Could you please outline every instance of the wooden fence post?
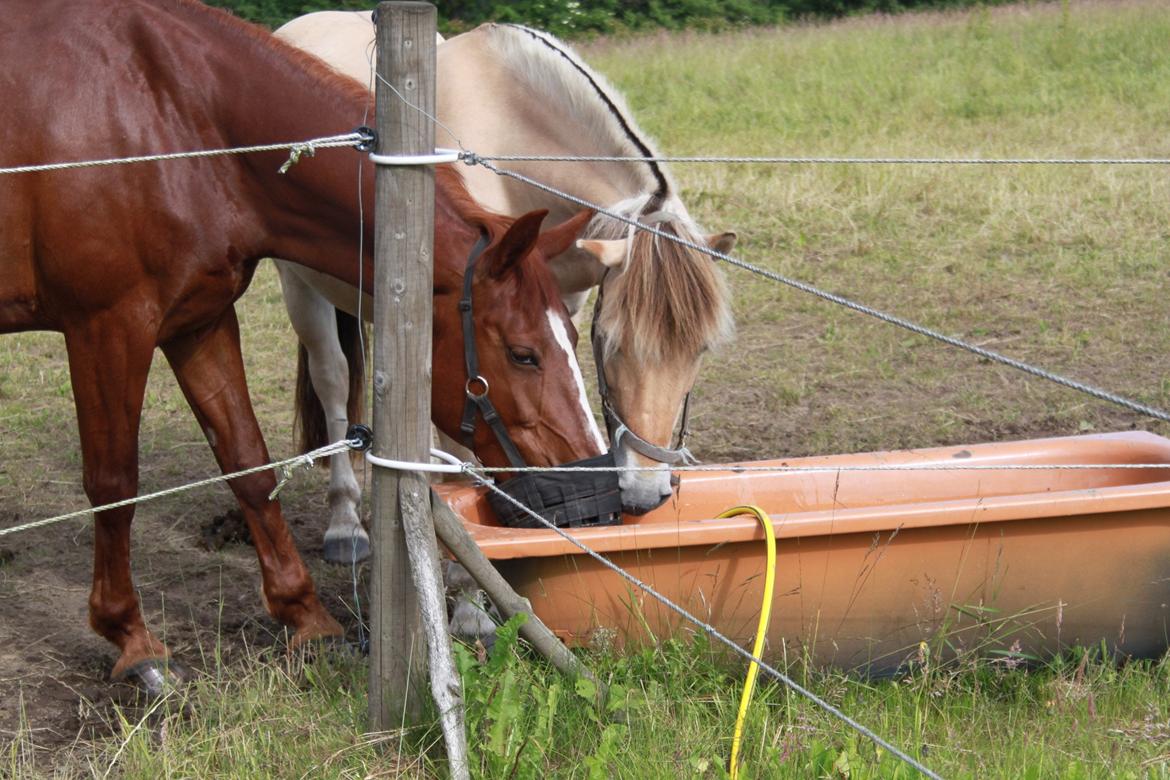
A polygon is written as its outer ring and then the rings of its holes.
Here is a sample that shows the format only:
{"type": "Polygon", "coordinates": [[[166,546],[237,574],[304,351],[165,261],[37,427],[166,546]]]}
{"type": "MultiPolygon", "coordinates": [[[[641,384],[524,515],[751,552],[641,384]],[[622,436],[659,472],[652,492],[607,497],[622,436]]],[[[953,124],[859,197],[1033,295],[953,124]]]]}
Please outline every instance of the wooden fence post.
{"type": "MultiPolygon", "coordinates": [[[[452,780],[467,780],[469,771],[460,682],[451,651],[445,601],[427,481],[421,473],[375,468],[373,516],[374,568],[372,587],[369,716],[371,730],[383,731],[416,721],[420,712],[424,652],[429,661],[431,694],[439,710],[447,751],[448,767],[452,780]]],[[[431,405],[433,261],[435,187],[433,165],[379,165],[376,173],[374,409],[375,455],[404,461],[429,462],[431,405]]],[[[376,36],[378,56],[376,95],[378,155],[433,155],[436,57],[436,8],[423,2],[382,2],[378,9],[376,36]]]]}
{"type": "MultiPolygon", "coordinates": [[[[375,175],[375,300],[373,361],[375,456],[422,462],[429,459],[431,398],[434,173],[431,166],[378,166],[375,175]]],[[[404,473],[377,467],[373,473],[372,523],[373,559],[370,614],[371,632],[369,695],[370,730],[383,731],[416,722],[421,710],[426,650],[419,627],[418,602],[412,580],[399,496],[404,473]]],[[[377,12],[376,152],[381,155],[434,153],[434,125],[410,108],[385,84],[392,84],[411,102],[434,113],[435,8],[426,2],[381,2],[377,12]]]]}

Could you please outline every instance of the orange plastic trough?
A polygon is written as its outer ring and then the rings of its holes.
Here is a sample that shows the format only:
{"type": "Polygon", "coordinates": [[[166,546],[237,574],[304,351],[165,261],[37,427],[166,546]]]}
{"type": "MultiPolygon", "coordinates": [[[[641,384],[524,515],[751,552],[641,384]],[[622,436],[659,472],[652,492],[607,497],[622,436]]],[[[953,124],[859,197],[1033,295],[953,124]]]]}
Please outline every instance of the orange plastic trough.
{"type": "MultiPolygon", "coordinates": [[[[621,526],[570,530],[576,537],[746,646],[751,641],[761,605],[764,534],[752,516],[710,519],[735,504],[759,504],[772,518],[778,542],[778,573],[766,658],[809,658],[814,664],[887,671],[918,654],[920,644],[945,631],[949,652],[963,648],[1047,657],[1071,645],[1102,646],[1129,657],[1153,657],[1167,650],[1170,592],[1170,440],[1144,431],[956,447],[793,459],[745,464],[824,467],[905,464],[1020,464],[1167,463],[1167,469],[887,471],[833,471],[816,473],[684,472],[674,500],[642,517],[627,516],[621,526]]],[[[499,528],[478,488],[448,485],[439,488],[481,547],[551,629],[569,643],[640,641],[684,629],[683,620],[550,531],[499,528]]]]}

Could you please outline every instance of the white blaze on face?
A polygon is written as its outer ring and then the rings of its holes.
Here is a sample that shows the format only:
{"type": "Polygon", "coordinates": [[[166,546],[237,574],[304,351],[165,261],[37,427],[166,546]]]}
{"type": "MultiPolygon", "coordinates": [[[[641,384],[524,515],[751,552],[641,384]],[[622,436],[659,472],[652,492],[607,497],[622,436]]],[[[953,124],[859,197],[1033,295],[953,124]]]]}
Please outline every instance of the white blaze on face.
{"type": "Polygon", "coordinates": [[[600,451],[604,452],[608,449],[604,439],[600,433],[588,402],[583,377],[563,320],[558,313],[550,309],[547,313],[549,323],[557,343],[565,353],[576,383],[578,394],[578,400],[583,414],[587,429],[591,432],[600,451]]]}

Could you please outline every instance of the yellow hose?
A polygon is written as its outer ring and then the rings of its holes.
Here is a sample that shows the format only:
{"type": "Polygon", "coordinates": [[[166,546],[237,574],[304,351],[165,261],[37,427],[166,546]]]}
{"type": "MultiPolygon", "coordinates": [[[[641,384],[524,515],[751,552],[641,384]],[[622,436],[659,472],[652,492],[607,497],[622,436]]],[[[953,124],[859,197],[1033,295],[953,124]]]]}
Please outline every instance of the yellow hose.
{"type": "MultiPolygon", "coordinates": [[[[752,505],[739,505],[720,513],[717,517],[721,519],[748,513],[753,514],[764,529],[767,546],[767,560],[765,570],[765,580],[762,607],[756,636],[751,655],[761,658],[770,616],[773,596],[776,562],[776,544],[773,526],[769,517],[760,507],[752,505]]],[[[758,663],[752,661],[749,667],[735,725],[729,769],[731,780],[737,780],[739,768],[738,754],[742,739],[743,726],[754,689],[759,667],[758,663]]]]}

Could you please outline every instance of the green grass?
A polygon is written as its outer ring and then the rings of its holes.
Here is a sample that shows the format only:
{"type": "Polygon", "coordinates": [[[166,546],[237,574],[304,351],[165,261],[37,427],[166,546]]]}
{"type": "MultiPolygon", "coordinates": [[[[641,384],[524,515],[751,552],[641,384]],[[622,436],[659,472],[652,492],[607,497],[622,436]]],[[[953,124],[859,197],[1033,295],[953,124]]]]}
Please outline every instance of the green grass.
{"type": "MultiPolygon", "coordinates": [[[[674,168],[688,204],[713,229],[736,228],[746,260],[943,331],[1147,402],[1168,403],[1160,370],[1168,312],[1162,301],[1168,184],[1159,167],[680,165],[674,168]]],[[[584,53],[626,93],[642,124],[672,154],[964,157],[1166,157],[1170,62],[1161,51],[1170,21],[1159,4],[1113,3],[1070,6],[1038,5],[894,18],[862,18],[838,24],[722,35],[671,35],[589,45],[584,53]]],[[[699,387],[703,396],[776,412],[756,434],[699,411],[699,427],[711,458],[793,455],[985,440],[1030,434],[1124,427],[1138,419],[1003,368],[986,366],[910,334],[730,268],[740,332],[737,348],[712,359],[699,387]],[[760,374],[780,379],[777,398],[759,398],[760,374]]]]}
{"type": "MultiPolygon", "coordinates": [[[[709,227],[740,232],[739,255],[752,262],[966,339],[1155,405],[1169,406],[1170,313],[1164,299],[1170,182],[1163,167],[745,166],[678,165],[674,169],[689,207],[709,227]]],[[[672,154],[1016,157],[1170,156],[1170,17],[1162,3],[1038,4],[711,35],[692,33],[594,41],[580,51],[624,91],[641,124],[672,154]]],[[[696,390],[692,448],[708,461],[960,443],[1140,427],[1167,434],[1167,427],[968,356],[729,268],[739,332],[737,345],[709,358],[696,390]]],[[[789,665],[798,680],[947,777],[1170,777],[1170,663],[1135,662],[1119,666],[1082,651],[1029,670],[1004,658],[969,656],[937,665],[929,647],[907,675],[878,681],[789,665]]],[[[47,760],[32,726],[0,744],[0,775],[86,777],[378,777],[443,775],[438,729],[433,720],[409,732],[365,737],[364,664],[350,659],[300,666],[259,652],[236,653],[222,663],[213,657],[184,709],[172,700],[150,713],[130,704],[110,711],[106,739],[82,741],[47,760]]],[[[505,640],[499,657],[480,667],[462,654],[477,777],[723,777],[744,669],[701,639],[682,637],[647,650],[586,653],[587,661],[613,686],[627,721],[594,709],[585,694],[505,640]]],[[[80,504],[76,450],[50,446],[77,438],[58,336],[6,336],[0,354],[0,418],[11,453],[0,467],[0,506],[18,506],[29,520],[80,504]]],[[[911,777],[890,758],[776,685],[765,685],[754,702],[745,738],[746,777],[911,777]]],[[[289,454],[290,335],[272,275],[264,270],[240,306],[253,395],[276,458],[289,454]]],[[[144,485],[161,486],[214,469],[165,369],[152,380],[143,432],[144,485]]],[[[320,479],[289,490],[290,513],[301,502],[320,487],[320,479]]],[[[202,514],[207,504],[183,505],[184,514],[202,514]]]]}
{"type": "MultiPolygon", "coordinates": [[[[945,777],[1062,778],[1145,778],[1170,776],[1170,663],[1137,662],[1120,667],[1081,650],[1036,670],[974,658],[935,666],[926,650],[905,675],[883,681],[810,670],[796,662],[787,669],[797,680],[945,777]]],[[[586,655],[586,659],[610,686],[609,704],[599,710],[590,686],[575,685],[515,644],[515,626],[507,626],[490,658],[479,663],[470,649],[459,646],[474,776],[486,778],[627,778],[724,777],[743,670],[701,636],[681,637],[644,650],[586,655]]],[[[445,776],[440,739],[433,719],[418,728],[365,735],[365,664],[341,657],[304,664],[254,655],[224,673],[201,681],[184,697],[178,695],[115,720],[114,737],[85,752],[80,775],[132,777],[316,778],[445,776]]],[[[742,778],[909,778],[917,774],[816,707],[770,682],[759,690],[749,710],[742,751],[742,778]]],[[[20,776],[23,760],[19,740],[0,767],[20,776]]]]}

